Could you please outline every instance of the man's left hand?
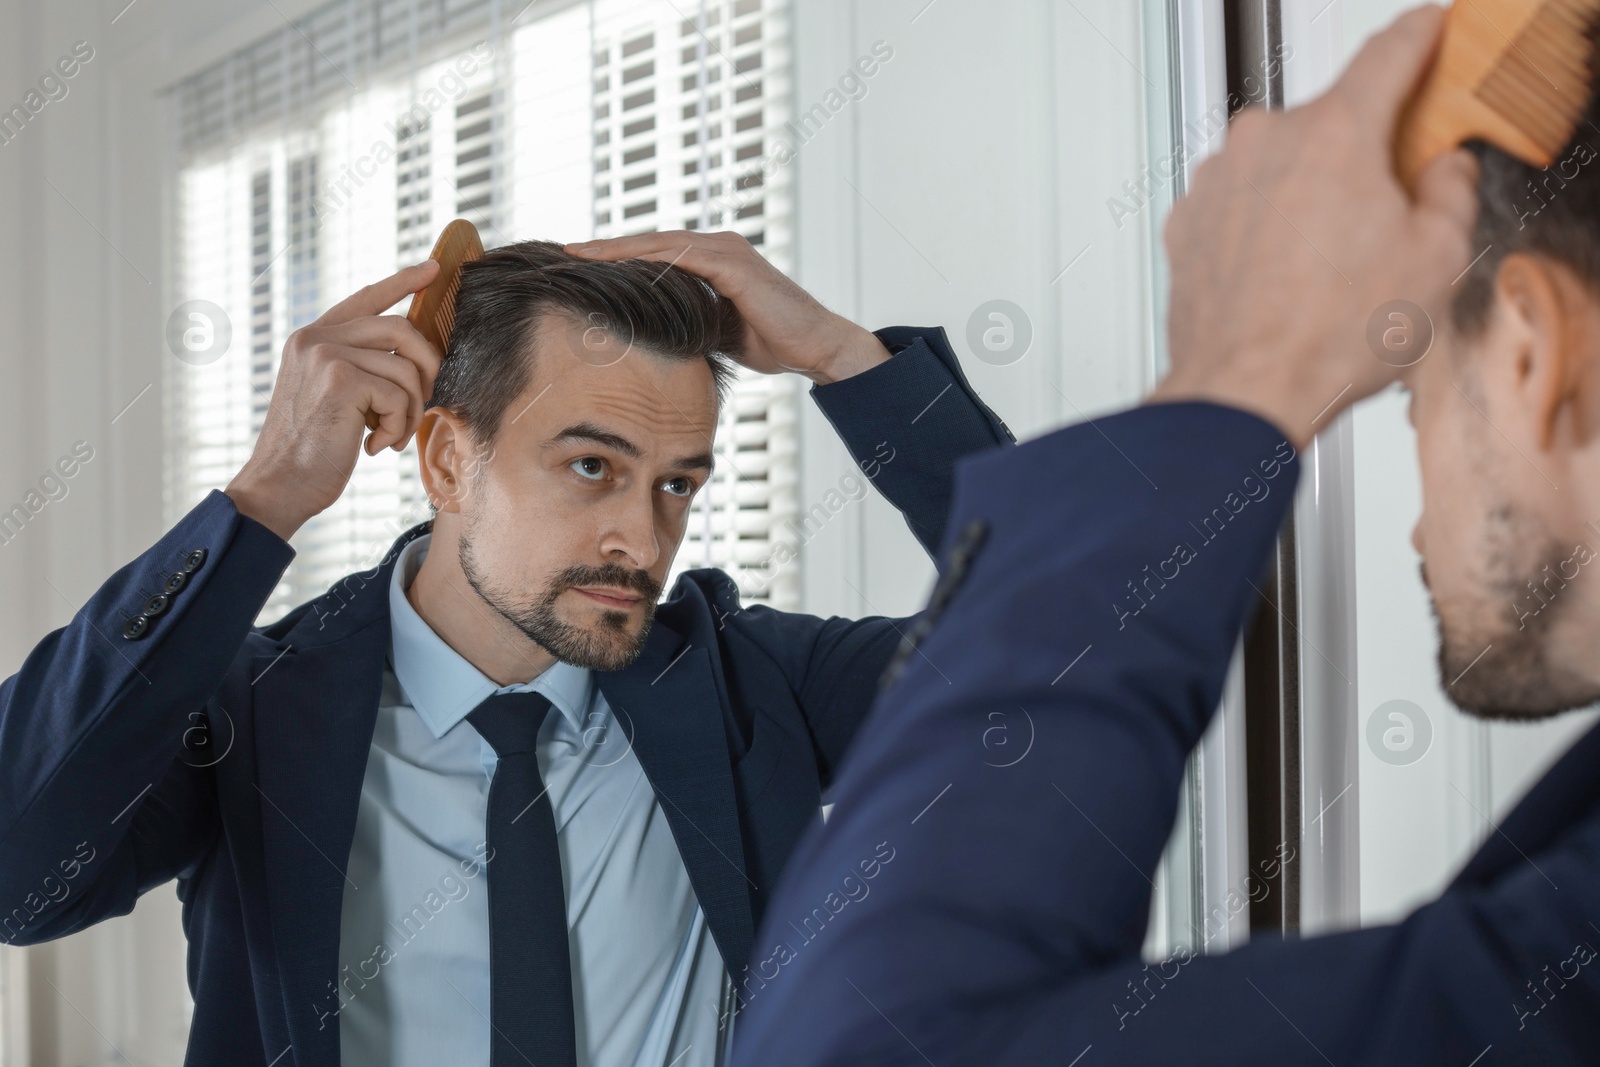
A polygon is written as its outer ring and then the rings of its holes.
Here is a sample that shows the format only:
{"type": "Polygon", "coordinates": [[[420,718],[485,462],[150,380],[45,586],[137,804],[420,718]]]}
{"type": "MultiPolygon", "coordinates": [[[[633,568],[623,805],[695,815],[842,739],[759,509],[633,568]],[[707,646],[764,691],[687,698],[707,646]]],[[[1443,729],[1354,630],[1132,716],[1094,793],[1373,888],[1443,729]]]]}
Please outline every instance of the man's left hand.
{"type": "Polygon", "coordinates": [[[565,245],[567,253],[600,260],[643,259],[679,266],[705,279],[716,291],[734,303],[746,323],[740,363],[762,373],[797,372],[822,385],[855,375],[888,359],[890,354],[872,333],[829,310],[770,263],[740,234],[729,231],[712,233],[684,230],[673,230],[565,245]]]}

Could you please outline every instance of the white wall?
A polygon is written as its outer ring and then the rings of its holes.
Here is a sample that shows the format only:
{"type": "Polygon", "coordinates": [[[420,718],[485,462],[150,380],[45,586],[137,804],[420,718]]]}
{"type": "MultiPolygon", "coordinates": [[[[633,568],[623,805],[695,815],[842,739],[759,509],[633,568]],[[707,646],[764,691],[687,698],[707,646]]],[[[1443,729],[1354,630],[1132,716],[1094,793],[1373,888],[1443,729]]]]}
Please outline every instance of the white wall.
{"type": "MultiPolygon", "coordinates": [[[[896,324],[943,327],[974,388],[1020,439],[1131,406],[1152,386],[1161,359],[1159,225],[1169,198],[1146,164],[1172,156],[1168,72],[1170,36],[1164,0],[987,3],[971,0],[800,0],[796,9],[797,113],[803,113],[880,40],[895,53],[870,82],[867,97],[843,109],[797,156],[797,280],[830,307],[871,329],[896,324]],[[1020,307],[1032,330],[1031,347],[1012,363],[983,358],[967,335],[970,320],[994,299],[1020,307]]],[[[935,570],[891,506],[871,495],[843,510],[803,548],[803,608],[823,615],[909,614],[924,604],[935,570]]],[[[1164,956],[1242,877],[1243,849],[1217,843],[1243,840],[1243,810],[1216,784],[1202,814],[1214,850],[1203,871],[1181,835],[1158,876],[1147,951],[1164,956]]],[[[826,422],[808,401],[802,409],[802,512],[854,469],[826,422]]],[[[1228,739],[1214,730],[1212,767],[1223,765],[1228,739]]],[[[1197,28],[1210,0],[1184,4],[1197,28]]],[[[1061,648],[1064,668],[1082,649],[1061,648]]]]}
{"type": "MultiPolygon", "coordinates": [[[[1134,402],[1151,384],[1150,209],[1117,227],[1105,203],[1145,165],[1147,96],[1162,79],[1143,54],[1139,4],[1123,0],[1079,0],[1073,4],[906,0],[802,0],[796,13],[797,111],[806,110],[878,39],[894,47],[894,57],[871,81],[868,97],[842,111],[798,156],[798,280],[832,308],[871,328],[894,324],[943,325],[977,391],[1020,438],[1134,402]],[[983,302],[999,298],[1021,306],[1033,325],[1032,349],[1008,366],[979,361],[966,341],[968,319],[983,302]]],[[[873,496],[839,515],[805,550],[806,609],[841,614],[906,614],[922,606],[934,569],[891,508],[873,496]]],[[[802,511],[852,468],[823,419],[807,404],[802,511]]]]}

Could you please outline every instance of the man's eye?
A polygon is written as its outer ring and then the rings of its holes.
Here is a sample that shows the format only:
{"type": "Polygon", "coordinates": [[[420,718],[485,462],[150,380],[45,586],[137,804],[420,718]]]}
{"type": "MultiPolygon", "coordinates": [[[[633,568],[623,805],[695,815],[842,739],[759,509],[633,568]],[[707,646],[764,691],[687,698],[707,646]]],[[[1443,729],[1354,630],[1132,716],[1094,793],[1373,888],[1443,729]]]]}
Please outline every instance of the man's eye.
{"type": "Polygon", "coordinates": [[[578,459],[569,464],[570,469],[590,480],[598,480],[605,472],[605,462],[597,457],[590,456],[578,459]]]}
{"type": "Polygon", "coordinates": [[[671,495],[686,497],[692,494],[694,490],[694,485],[690,479],[683,477],[676,477],[663,483],[662,488],[671,495]]]}

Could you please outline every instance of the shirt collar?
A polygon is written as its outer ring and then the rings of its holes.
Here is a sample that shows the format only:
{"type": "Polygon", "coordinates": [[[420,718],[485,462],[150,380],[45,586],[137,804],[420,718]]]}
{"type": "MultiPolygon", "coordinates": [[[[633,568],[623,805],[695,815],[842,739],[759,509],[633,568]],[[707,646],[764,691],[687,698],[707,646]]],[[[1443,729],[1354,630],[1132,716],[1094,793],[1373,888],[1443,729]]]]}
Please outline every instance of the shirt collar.
{"type": "Polygon", "coordinates": [[[403,548],[393,568],[389,597],[391,629],[390,662],[405,701],[415,709],[436,739],[453,727],[489,695],[506,692],[537,692],[547,697],[577,731],[582,731],[584,714],[592,696],[592,671],[560,660],[529,682],[496,687],[495,683],[441,639],[410,603],[405,593],[424,560],[432,533],[416,537],[403,548]]]}

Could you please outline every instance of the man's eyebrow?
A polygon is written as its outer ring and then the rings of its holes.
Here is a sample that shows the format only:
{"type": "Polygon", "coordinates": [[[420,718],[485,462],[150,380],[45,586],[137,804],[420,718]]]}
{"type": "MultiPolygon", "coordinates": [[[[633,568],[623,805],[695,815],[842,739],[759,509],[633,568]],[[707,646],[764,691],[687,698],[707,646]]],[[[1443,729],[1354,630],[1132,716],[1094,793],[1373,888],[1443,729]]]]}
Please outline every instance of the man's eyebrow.
{"type": "Polygon", "coordinates": [[[635,460],[642,455],[641,450],[634,444],[615,432],[607,430],[592,423],[583,422],[567,427],[554,437],[553,442],[576,440],[590,441],[610,449],[635,460]]]}
{"type": "MultiPolygon", "coordinates": [[[[551,442],[570,441],[589,441],[607,448],[633,459],[642,457],[642,451],[634,444],[619,434],[588,422],[582,422],[568,427],[555,436],[551,442]]],[[[671,465],[674,469],[699,470],[714,470],[714,458],[710,450],[680,458],[671,465]]]]}
{"type": "Polygon", "coordinates": [[[711,452],[704,452],[678,459],[672,466],[676,469],[698,470],[702,469],[709,471],[714,468],[714,458],[711,452]]]}

